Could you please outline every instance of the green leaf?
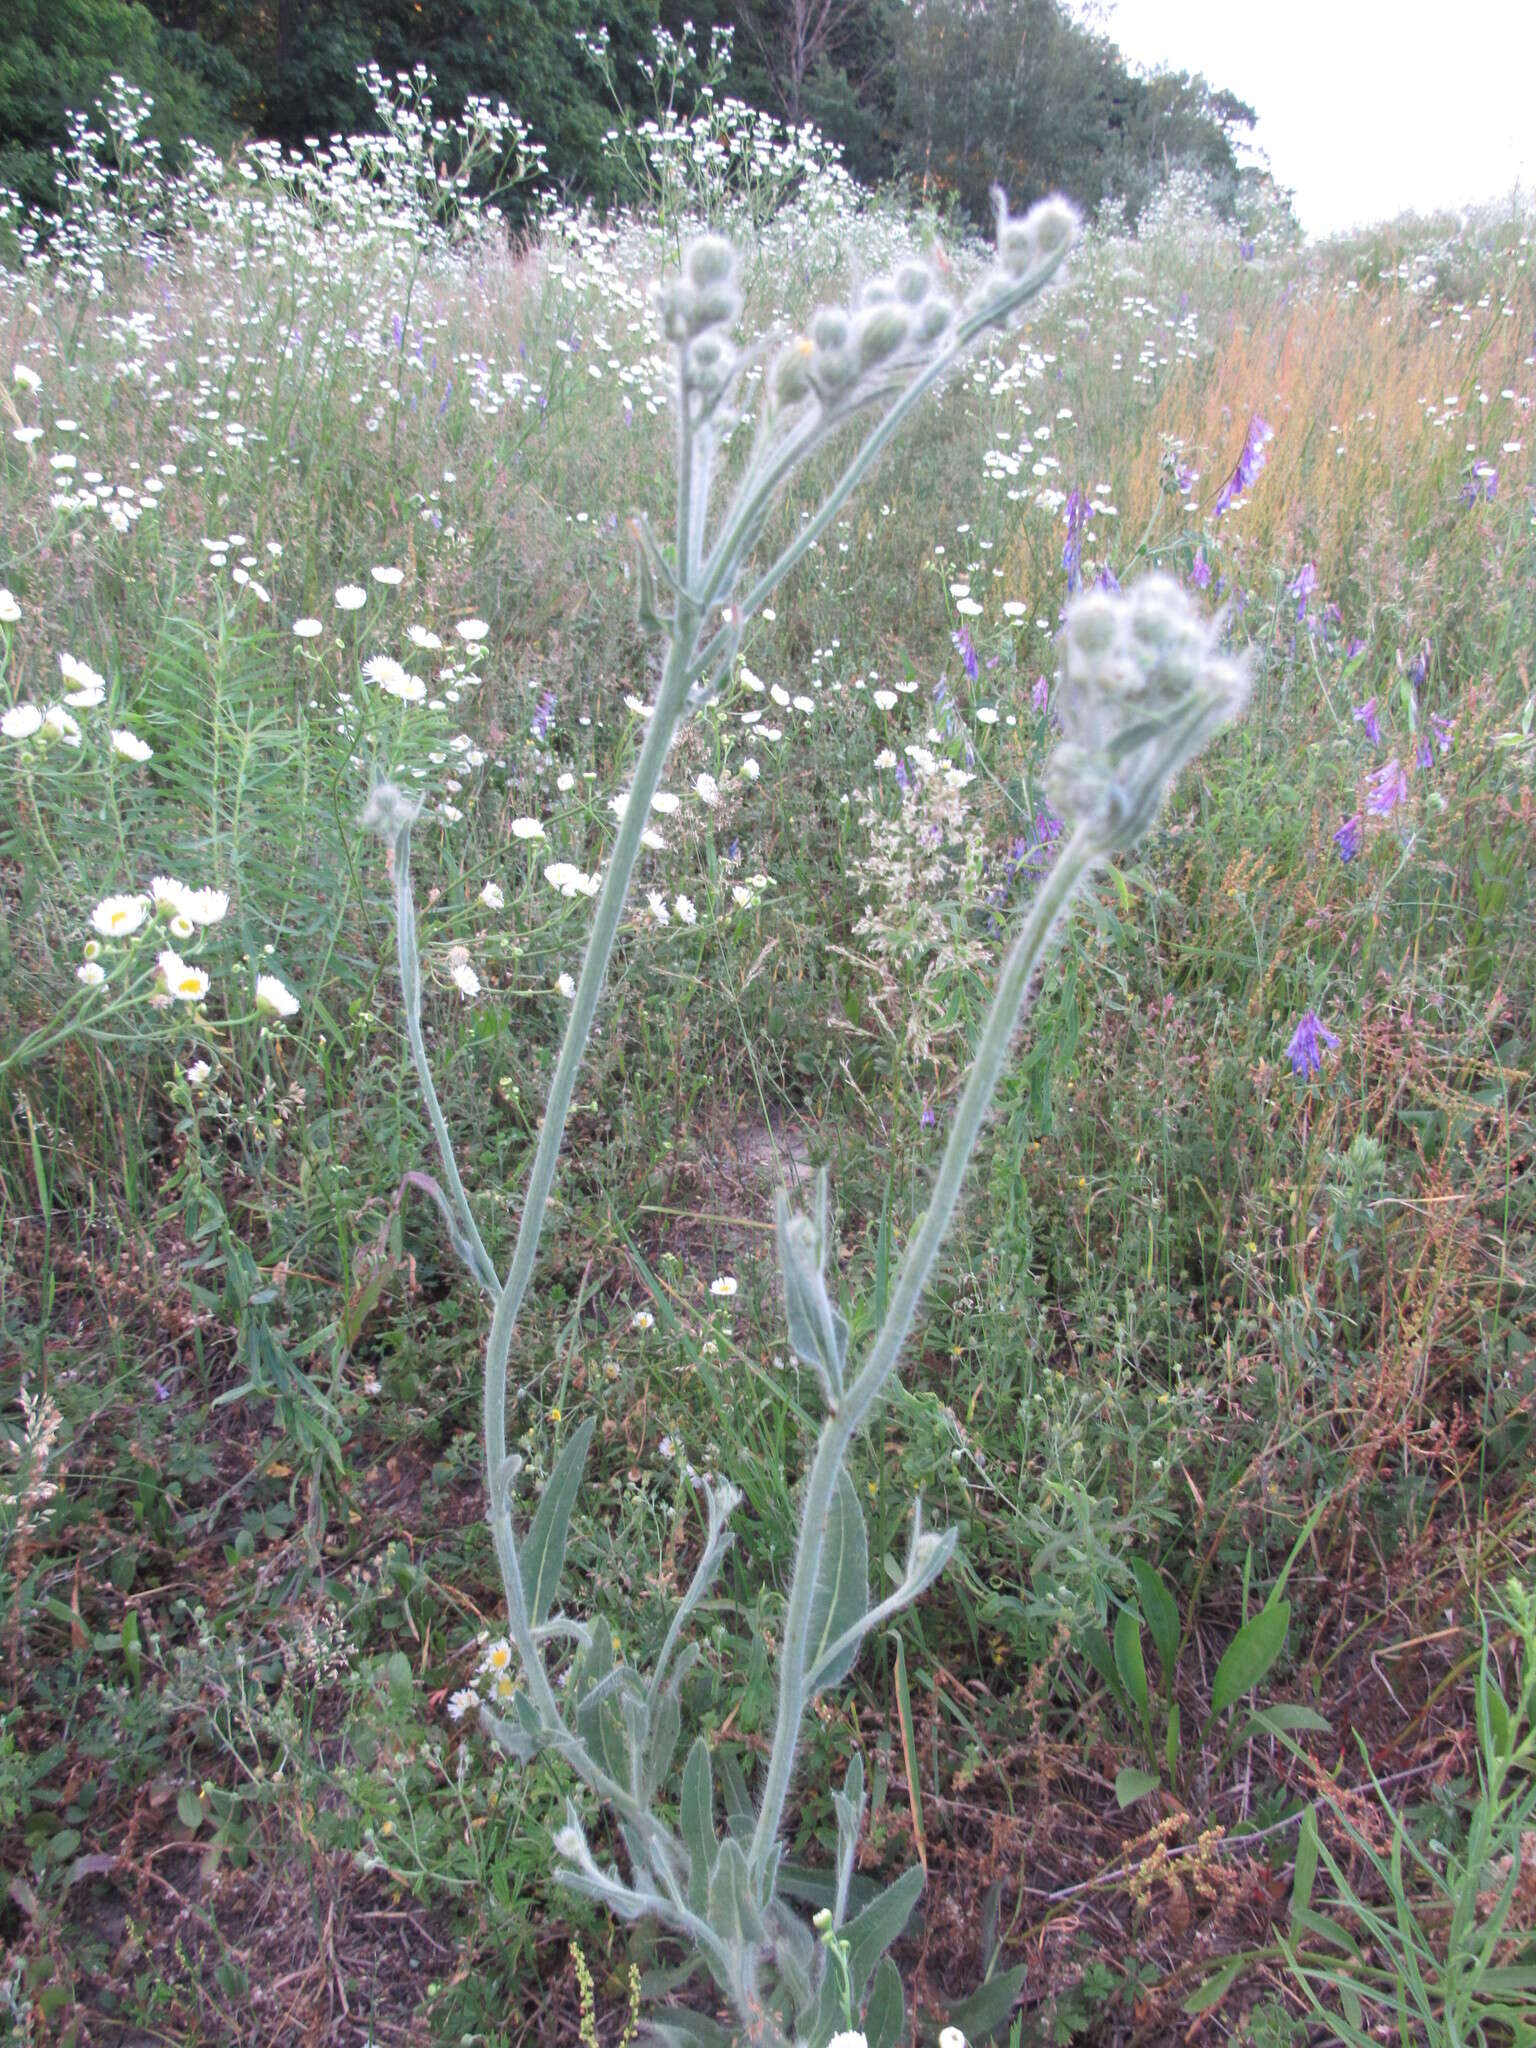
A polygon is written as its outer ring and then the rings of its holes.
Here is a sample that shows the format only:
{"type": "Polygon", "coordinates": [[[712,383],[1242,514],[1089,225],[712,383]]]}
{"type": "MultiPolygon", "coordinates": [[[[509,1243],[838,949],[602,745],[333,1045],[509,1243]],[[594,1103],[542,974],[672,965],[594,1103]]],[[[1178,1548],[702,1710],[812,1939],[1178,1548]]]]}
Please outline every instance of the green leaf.
{"type": "Polygon", "coordinates": [[[875,1897],[842,1931],[847,1944],[850,1985],[854,2003],[861,2003],[876,1962],[901,1935],[924,1886],[921,1867],[914,1867],[875,1897]]]}
{"type": "Polygon", "coordinates": [[[1174,1680],[1181,1634],[1177,1605],[1158,1572],[1148,1561],[1139,1558],[1132,1561],[1132,1570],[1137,1587],[1139,1604],[1153,1639],[1166,1690],[1171,1688],[1174,1680]]]}
{"type": "Polygon", "coordinates": [[[597,1419],[589,1416],[573,1433],[552,1473],[520,1549],[520,1569],[530,1621],[536,1627],[547,1618],[556,1594],[564,1558],[570,1520],[597,1419]]]}
{"type": "Polygon", "coordinates": [[[1486,1667],[1478,1676],[1476,1683],[1476,1703],[1479,1732],[1485,1756],[1491,1760],[1507,1758],[1511,1753],[1511,1718],[1508,1706],[1499,1687],[1486,1667]]]}
{"type": "Polygon", "coordinates": [[[1249,1730],[1258,1729],[1278,1735],[1306,1732],[1332,1735],[1332,1729],[1328,1720],[1314,1709],[1298,1703],[1281,1702],[1251,1711],[1249,1730]]]}
{"type": "Polygon", "coordinates": [[[701,1736],[692,1745],[684,1768],[680,1807],[680,1827],[690,1860],[689,1888],[690,1904],[694,1911],[701,1913],[707,1910],[709,1875],[715,1864],[718,1846],[713,1817],[713,1782],[709,1751],[706,1743],[701,1736]]]}
{"type": "Polygon", "coordinates": [[[905,2019],[904,1995],[899,1972],[888,1956],[880,1961],[875,1974],[873,1988],[865,2011],[863,2029],[869,2048],[897,2048],[903,2034],[905,2019]]]}
{"type": "Polygon", "coordinates": [[[828,1406],[833,1408],[842,1395],[844,1361],[849,1337],[849,1324],[831,1300],[823,1274],[828,1250],[825,1231],[826,1176],[823,1168],[817,1183],[817,1219],[790,1211],[784,1190],[778,1190],[775,1200],[776,1235],[790,1345],[799,1358],[818,1372],[828,1406]]]}
{"type": "Polygon", "coordinates": [[[1123,1605],[1116,1618],[1114,1632],[1114,1655],[1116,1668],[1145,1730],[1149,1722],[1150,1698],[1140,1635],[1141,1617],[1135,1606],[1123,1605]]]}
{"type": "Polygon", "coordinates": [[[1156,1773],[1133,1767],[1125,1767],[1116,1773],[1115,1788],[1117,1803],[1122,1810],[1160,1787],[1161,1779],[1156,1773]]]}
{"type": "Polygon", "coordinates": [[[728,1838],[719,1849],[708,1885],[708,1922],[729,1947],[741,1947],[761,1942],[765,1936],[766,1930],[752,1890],[749,1866],[744,1852],[735,1838],[728,1838]]]}
{"type": "Polygon", "coordinates": [[[183,1787],[177,1795],[177,1813],[182,1826],[195,1830],[200,1828],[204,1815],[200,1794],[192,1787],[183,1787]]]}
{"type": "Polygon", "coordinates": [[[1291,1612],[1289,1600],[1270,1601],[1237,1632],[1217,1667],[1212,1692],[1212,1715],[1219,1715],[1259,1684],[1279,1656],[1288,1634],[1291,1612]]]}
{"type": "Polygon", "coordinates": [[[1181,1728],[1181,1708],[1175,1701],[1170,1707],[1165,1742],[1165,1763],[1170,1781],[1176,1780],[1181,1728]]]}
{"type": "Polygon", "coordinates": [[[1027,1977],[1027,1966],[1020,1964],[991,1978],[966,1998],[948,2007],[948,2019],[975,2048],[980,2048],[1007,2023],[1027,1977]]]}
{"type": "Polygon", "coordinates": [[[1314,1810],[1309,1806],[1303,1814],[1299,1832],[1290,1909],[1292,1930],[1297,1930],[1298,1917],[1306,1912],[1310,1905],[1319,1859],[1319,1841],[1314,1810]]]}
{"type": "Polygon", "coordinates": [[[736,2036],[705,2016],[679,2007],[668,2011],[664,2017],[647,2019],[648,2035],[663,2048],[735,2048],[736,2036]]]}
{"type": "Polygon", "coordinates": [[[1081,1644],[1084,1654],[1119,1706],[1129,1717],[1131,1708],[1118,1675],[1108,1640],[1103,1631],[1092,1625],[1083,1630],[1081,1644]]]}
{"type": "Polygon", "coordinates": [[[1243,1969],[1246,1958],[1239,1956],[1226,1964],[1200,1986],[1184,2003],[1183,2011],[1192,2017],[1217,2005],[1243,1969]]]}
{"type": "Polygon", "coordinates": [[[815,1671],[817,1692],[842,1681],[854,1663],[859,1645],[852,1645],[823,1670],[817,1671],[818,1659],[834,1641],[863,1618],[868,1608],[868,1565],[865,1526],[854,1486],[845,1469],[839,1469],[828,1517],[817,1578],[812,1597],[806,1667],[808,1673],[815,1671]]]}

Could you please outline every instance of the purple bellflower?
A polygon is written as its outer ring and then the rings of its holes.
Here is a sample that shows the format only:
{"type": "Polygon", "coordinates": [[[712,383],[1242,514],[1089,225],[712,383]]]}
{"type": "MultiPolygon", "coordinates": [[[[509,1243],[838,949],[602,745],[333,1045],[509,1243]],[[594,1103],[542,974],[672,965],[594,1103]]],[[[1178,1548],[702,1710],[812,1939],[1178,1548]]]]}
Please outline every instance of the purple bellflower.
{"type": "Polygon", "coordinates": [[[1297,1076],[1304,1078],[1323,1071],[1323,1049],[1332,1050],[1337,1048],[1340,1039],[1321,1022],[1313,1010],[1308,1009],[1302,1016],[1285,1051],[1297,1076]]]}
{"type": "Polygon", "coordinates": [[[1250,421],[1245,443],[1232,474],[1222,486],[1215,501],[1214,516],[1219,519],[1245,493],[1253,486],[1266,464],[1268,446],[1273,437],[1273,431],[1260,415],[1254,414],[1250,421]]]}
{"type": "Polygon", "coordinates": [[[1378,717],[1378,701],[1374,694],[1353,709],[1351,714],[1354,721],[1361,724],[1369,740],[1375,745],[1381,745],[1383,736],[1378,717]]]}

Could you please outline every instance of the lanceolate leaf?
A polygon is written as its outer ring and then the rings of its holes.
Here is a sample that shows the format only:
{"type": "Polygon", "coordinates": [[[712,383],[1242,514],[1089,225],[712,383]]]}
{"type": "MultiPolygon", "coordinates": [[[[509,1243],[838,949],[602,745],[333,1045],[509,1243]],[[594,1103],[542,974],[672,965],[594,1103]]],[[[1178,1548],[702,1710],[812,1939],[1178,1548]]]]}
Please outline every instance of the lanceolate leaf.
{"type": "Polygon", "coordinates": [[[861,2001],[877,1961],[902,1934],[923,1887],[922,1869],[914,1867],[884,1890],[847,1925],[843,1934],[847,1942],[850,1985],[855,2005],[861,2001]]]}
{"type": "Polygon", "coordinates": [[[521,1574],[531,1622],[536,1626],[547,1617],[556,1593],[563,1564],[570,1519],[595,1426],[595,1417],[588,1417],[573,1434],[555,1466],[520,1550],[521,1574]]]}
{"type": "Polygon", "coordinates": [[[900,1976],[892,1961],[887,1956],[879,1963],[864,2018],[864,2032],[869,2048],[896,2048],[901,2039],[905,2018],[904,1998],[900,1976]]]}
{"type": "Polygon", "coordinates": [[[1156,1569],[1144,1559],[1134,1559],[1132,1565],[1141,1610],[1153,1639],[1166,1691],[1173,1683],[1180,1639],[1180,1630],[1177,1605],[1156,1569]]]}
{"type": "Polygon", "coordinates": [[[713,1784],[709,1750],[701,1736],[692,1744],[683,1773],[680,1815],[681,1832],[690,1857],[689,1891],[691,1907],[701,1913],[707,1908],[709,1875],[714,1864],[718,1847],[713,1818],[713,1784]]]}
{"type": "Polygon", "coordinates": [[[1279,1655],[1288,1633],[1291,1610],[1289,1600],[1270,1601],[1237,1632],[1219,1663],[1212,1686],[1212,1715],[1220,1714],[1260,1683],[1279,1655]]]}
{"type": "MultiPolygon", "coordinates": [[[[815,1671],[819,1657],[841,1635],[861,1621],[868,1608],[868,1565],[865,1527],[855,1488],[846,1471],[840,1469],[830,1507],[820,1566],[812,1600],[806,1670],[815,1671]]],[[[855,1643],[816,1676],[817,1692],[840,1682],[852,1667],[858,1650],[855,1643]]]]}

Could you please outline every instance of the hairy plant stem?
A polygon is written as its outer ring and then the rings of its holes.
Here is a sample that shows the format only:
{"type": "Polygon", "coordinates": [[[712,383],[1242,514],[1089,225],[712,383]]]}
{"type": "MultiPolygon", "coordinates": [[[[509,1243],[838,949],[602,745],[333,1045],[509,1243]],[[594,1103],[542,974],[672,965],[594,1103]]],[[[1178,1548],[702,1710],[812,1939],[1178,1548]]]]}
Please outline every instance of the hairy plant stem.
{"type": "Polygon", "coordinates": [[[699,631],[699,613],[686,603],[679,603],[658,699],[642,746],[630,795],[597,901],[593,924],[536,1146],[509,1268],[499,1293],[487,1342],[484,1395],[484,1452],[489,1499],[488,1517],[508,1608],[510,1626],[535,1708],[552,1732],[560,1726],[560,1717],[527,1612],[512,1523],[506,1444],[508,1360],[517,1317],[530,1282],[571,1101],[612,954],[641,841],[673,737],[682,718],[699,631]]]}
{"type": "Polygon", "coordinates": [[[781,1652],[778,1712],[774,1738],[749,1854],[754,1879],[761,1885],[779,1832],[812,1676],[806,1661],[814,1597],[837,1476],[854,1435],[871,1414],[892,1375],[959,1198],[964,1176],[1016,1031],[1028,1007],[1035,973],[1062,917],[1099,854],[1091,832],[1076,827],[1039,890],[1028,917],[1006,957],[941,1161],[929,1206],[902,1259],[884,1320],[863,1366],[823,1426],[807,1484],[781,1652]]]}

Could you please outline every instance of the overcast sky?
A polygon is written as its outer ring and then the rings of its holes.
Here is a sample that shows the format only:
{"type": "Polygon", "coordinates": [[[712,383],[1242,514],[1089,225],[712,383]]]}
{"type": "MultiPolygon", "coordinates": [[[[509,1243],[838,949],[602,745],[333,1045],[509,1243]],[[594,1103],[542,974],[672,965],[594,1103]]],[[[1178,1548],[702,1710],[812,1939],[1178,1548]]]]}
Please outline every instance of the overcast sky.
{"type": "Polygon", "coordinates": [[[1258,111],[1255,135],[1279,184],[1293,189],[1296,214],[1309,235],[1322,235],[1412,210],[1422,212],[1505,196],[1518,178],[1527,196],[1536,190],[1536,0],[1206,0],[1106,0],[1107,29],[1127,56],[1143,64],[1202,72],[1213,85],[1230,89],[1258,111]]]}

